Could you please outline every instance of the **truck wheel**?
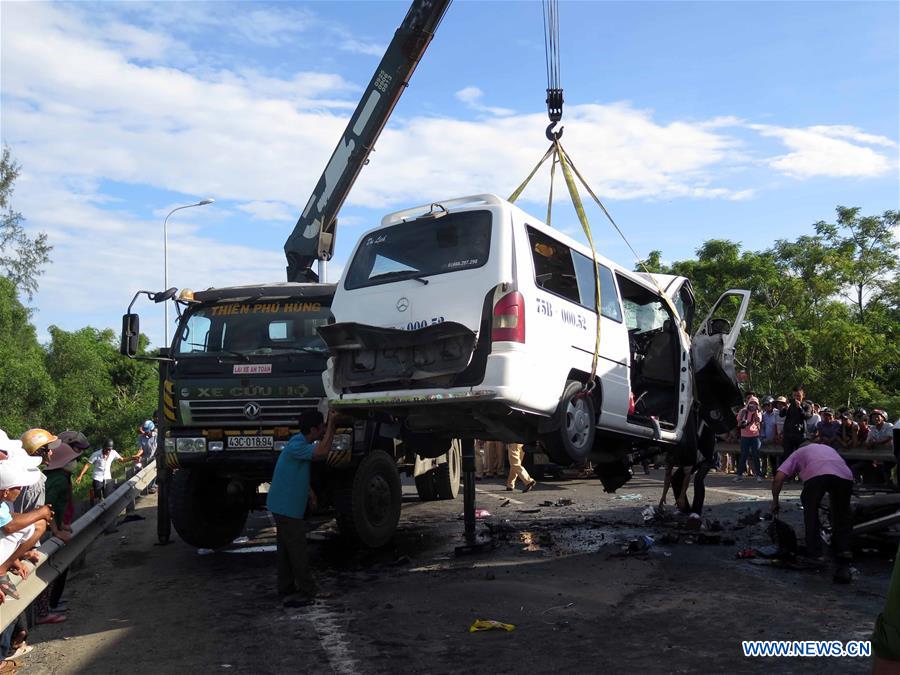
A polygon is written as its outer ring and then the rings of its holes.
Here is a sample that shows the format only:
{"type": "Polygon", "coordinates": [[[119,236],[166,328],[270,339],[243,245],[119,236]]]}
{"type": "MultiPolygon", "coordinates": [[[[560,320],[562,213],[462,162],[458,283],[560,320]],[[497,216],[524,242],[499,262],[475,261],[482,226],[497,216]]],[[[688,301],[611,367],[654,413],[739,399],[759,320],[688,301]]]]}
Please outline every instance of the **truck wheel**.
{"type": "Polygon", "coordinates": [[[456,498],[459,491],[461,475],[461,448],[458,440],[453,440],[450,448],[447,453],[447,461],[434,469],[433,474],[433,482],[437,500],[451,500],[456,498]]]}
{"type": "Polygon", "coordinates": [[[235,503],[227,498],[227,481],[205,471],[181,468],[169,477],[169,510],[173,526],[183,541],[196,548],[221,548],[231,543],[243,531],[249,511],[244,505],[235,503]]]}
{"type": "Polygon", "coordinates": [[[542,437],[543,444],[552,461],[563,465],[585,461],[593,448],[595,434],[596,412],[592,396],[578,396],[583,388],[582,383],[570,379],[564,389],[555,416],[558,427],[555,431],[542,437]]]}
{"type": "Polygon", "coordinates": [[[432,501],[438,498],[437,496],[435,482],[435,470],[431,470],[414,478],[415,484],[418,495],[421,501],[432,501]]]}
{"type": "Polygon", "coordinates": [[[344,510],[338,513],[337,520],[341,533],[366,547],[376,548],[385,545],[394,535],[399,518],[402,497],[401,486],[396,463],[385,451],[375,450],[365,456],[355,471],[350,489],[349,503],[344,510]]]}

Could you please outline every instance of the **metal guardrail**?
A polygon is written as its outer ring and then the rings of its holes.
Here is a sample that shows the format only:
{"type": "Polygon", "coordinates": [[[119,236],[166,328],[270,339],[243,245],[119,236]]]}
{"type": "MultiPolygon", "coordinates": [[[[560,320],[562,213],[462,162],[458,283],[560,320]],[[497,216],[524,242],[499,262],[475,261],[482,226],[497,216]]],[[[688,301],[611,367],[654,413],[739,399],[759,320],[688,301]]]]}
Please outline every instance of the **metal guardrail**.
{"type": "MultiPolygon", "coordinates": [[[[121,485],[108,497],[94,506],[72,524],[72,536],[69,542],[64,544],[59,539],[51,538],[37,549],[40,558],[26,578],[20,579],[16,585],[19,600],[8,596],[0,608],[0,632],[12,624],[49,585],[83,553],[95,539],[117,519],[119,514],[129,508],[140,493],[147,488],[156,477],[156,465],[154,461],[121,485]]],[[[11,575],[11,579],[19,578],[11,575]]]]}
{"type": "MultiPolygon", "coordinates": [[[[868,450],[864,448],[854,448],[852,449],[841,449],[837,450],[838,454],[842,456],[845,460],[856,461],[872,460],[892,463],[897,461],[895,456],[891,450],[868,450]]],[[[725,452],[731,454],[740,454],[740,444],[719,442],[716,448],[716,452],[725,452]]],[[[784,452],[781,445],[764,445],[760,450],[760,454],[765,455],[770,455],[781,456],[784,452]]]]}

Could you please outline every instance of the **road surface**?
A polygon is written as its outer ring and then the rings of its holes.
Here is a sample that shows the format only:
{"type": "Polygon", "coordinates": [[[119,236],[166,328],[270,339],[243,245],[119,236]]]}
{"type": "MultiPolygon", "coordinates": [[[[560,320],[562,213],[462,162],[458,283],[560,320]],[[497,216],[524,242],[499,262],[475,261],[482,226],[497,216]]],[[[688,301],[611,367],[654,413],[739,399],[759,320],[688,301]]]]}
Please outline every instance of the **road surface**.
{"type": "MultiPolygon", "coordinates": [[[[404,507],[395,543],[380,551],[357,551],[343,545],[329,521],[310,534],[310,554],[322,588],[334,595],[311,608],[283,610],[274,591],[274,529],[267,513],[251,515],[245,537],[224,551],[201,553],[178,540],[164,547],[155,542],[155,495],[140,499],[136,513],[145,519],[126,522],[91,546],[84,566],[69,576],[70,619],[63,624],[36,627],[31,634],[35,650],[23,660],[19,673],[331,673],[449,673],[481,671],[500,673],[619,672],[869,672],[868,659],[783,658],[745,659],[741,652],[741,639],[866,640],[884,600],[892,562],[874,555],[857,559],[858,577],[850,587],[832,585],[830,572],[800,572],[735,558],[739,550],[768,543],[765,520],[748,525],[757,509],[768,512],[768,483],[734,482],[719,473],[709,476],[706,517],[720,522],[722,543],[704,544],[672,523],[644,526],[640,510],[658,501],[663,472],[655,470],[648,476],[638,475],[615,495],[604,494],[598,480],[567,479],[543,482],[529,494],[505,492],[502,481],[478,481],[478,505],[492,515],[478,523],[480,533],[493,529],[493,549],[472,555],[454,556],[462,530],[462,501],[420,503],[410,482],[404,480],[404,507]],[[475,619],[492,619],[516,625],[513,631],[468,632],[475,619]],[[630,552],[644,534],[655,538],[649,550],[630,552]]],[[[786,488],[785,518],[799,526],[798,487],[786,488]]]]}

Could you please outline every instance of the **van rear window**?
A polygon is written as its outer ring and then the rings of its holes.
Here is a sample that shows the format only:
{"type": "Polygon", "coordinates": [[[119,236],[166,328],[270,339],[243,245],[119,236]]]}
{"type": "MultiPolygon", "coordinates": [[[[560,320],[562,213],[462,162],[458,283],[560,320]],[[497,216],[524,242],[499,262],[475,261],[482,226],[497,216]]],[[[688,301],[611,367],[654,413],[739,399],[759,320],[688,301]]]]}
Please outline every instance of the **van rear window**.
{"type": "Polygon", "coordinates": [[[367,235],[360,244],[346,272],[344,287],[349,290],[407,279],[416,279],[483,266],[489,257],[492,219],[490,211],[473,211],[460,213],[452,213],[436,219],[420,219],[391,226],[367,235]]]}

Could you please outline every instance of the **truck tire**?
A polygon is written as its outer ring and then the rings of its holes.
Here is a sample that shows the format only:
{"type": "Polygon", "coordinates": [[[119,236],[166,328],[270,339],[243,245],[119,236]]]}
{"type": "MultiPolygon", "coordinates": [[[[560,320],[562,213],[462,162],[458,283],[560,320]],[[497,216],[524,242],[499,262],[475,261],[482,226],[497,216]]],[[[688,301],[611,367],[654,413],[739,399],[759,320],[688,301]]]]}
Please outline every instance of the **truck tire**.
{"type": "Polygon", "coordinates": [[[461,475],[461,448],[458,440],[453,440],[450,448],[447,453],[447,461],[433,470],[433,482],[436,498],[442,500],[451,500],[456,498],[459,492],[461,475]]]}
{"type": "Polygon", "coordinates": [[[543,436],[541,440],[548,455],[555,463],[565,466],[587,460],[593,448],[596,431],[596,414],[593,396],[578,396],[583,388],[582,383],[574,380],[569,380],[564,389],[555,416],[558,428],[554,431],[543,436]]]}
{"type": "Polygon", "coordinates": [[[415,484],[418,495],[421,501],[432,501],[438,498],[437,495],[435,481],[435,470],[431,470],[414,478],[415,484]]]}
{"type": "Polygon", "coordinates": [[[169,510],[172,523],[176,531],[183,541],[194,547],[215,549],[228,545],[243,532],[249,511],[243,504],[236,504],[226,498],[227,481],[201,470],[181,468],[169,476],[169,510]]]}
{"type": "Polygon", "coordinates": [[[342,534],[365,547],[375,548],[383,546],[393,538],[399,518],[402,496],[400,480],[396,463],[387,453],[381,450],[373,450],[363,458],[355,471],[349,491],[349,498],[343,510],[338,512],[337,521],[342,534]]]}

